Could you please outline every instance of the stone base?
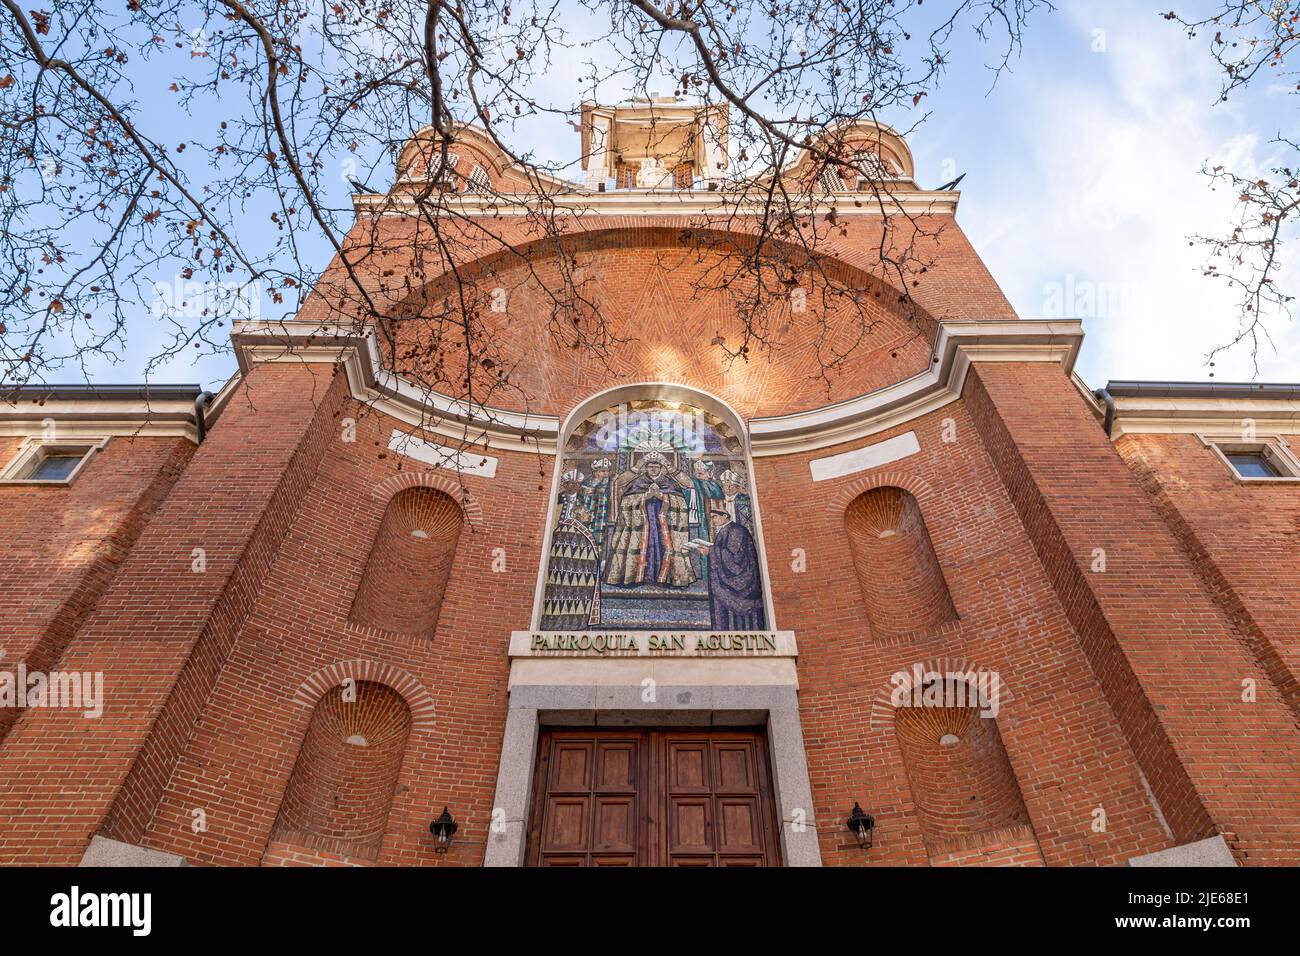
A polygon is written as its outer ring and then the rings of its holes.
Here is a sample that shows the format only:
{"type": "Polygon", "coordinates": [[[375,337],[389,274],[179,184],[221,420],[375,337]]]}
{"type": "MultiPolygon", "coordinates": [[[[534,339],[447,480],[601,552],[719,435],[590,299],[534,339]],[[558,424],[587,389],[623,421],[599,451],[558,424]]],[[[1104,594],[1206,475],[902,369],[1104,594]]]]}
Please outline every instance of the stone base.
{"type": "Polygon", "coordinates": [[[1133,867],[1231,867],[1238,866],[1221,834],[1213,837],[1128,860],[1127,865],[1133,867]]]}
{"type": "Polygon", "coordinates": [[[138,846],[96,835],[92,840],[79,864],[82,867],[178,867],[189,866],[188,861],[182,856],[162,851],[138,846]]]}

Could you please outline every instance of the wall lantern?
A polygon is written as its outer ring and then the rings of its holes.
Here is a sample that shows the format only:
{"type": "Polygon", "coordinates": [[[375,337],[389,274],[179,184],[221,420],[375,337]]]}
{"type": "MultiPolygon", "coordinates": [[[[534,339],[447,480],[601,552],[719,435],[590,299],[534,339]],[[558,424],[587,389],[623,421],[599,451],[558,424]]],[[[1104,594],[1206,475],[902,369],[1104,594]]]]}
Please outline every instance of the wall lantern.
{"type": "Polygon", "coordinates": [[[859,847],[865,851],[871,848],[873,844],[873,833],[875,825],[875,821],[873,817],[862,810],[859,804],[856,800],[851,814],[846,822],[849,830],[853,832],[858,842],[859,847]]]}
{"type": "Polygon", "coordinates": [[[429,828],[436,841],[435,852],[441,854],[447,852],[451,845],[458,826],[450,814],[446,806],[440,816],[430,824],[429,828]]]}

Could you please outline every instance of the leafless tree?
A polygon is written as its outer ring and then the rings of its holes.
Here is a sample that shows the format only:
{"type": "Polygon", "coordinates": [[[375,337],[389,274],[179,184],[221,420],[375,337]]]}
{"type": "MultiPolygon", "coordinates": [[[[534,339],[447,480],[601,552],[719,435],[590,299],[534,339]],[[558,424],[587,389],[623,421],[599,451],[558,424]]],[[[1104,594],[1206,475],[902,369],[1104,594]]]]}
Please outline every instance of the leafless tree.
{"type": "Polygon", "coordinates": [[[19,385],[85,368],[89,356],[117,356],[130,336],[162,337],[149,369],[177,355],[227,349],[230,320],[251,287],[268,300],[274,317],[357,324],[377,330],[389,360],[418,386],[482,409],[534,400],[519,382],[519,354],[501,346],[502,321],[491,298],[507,274],[545,301],[550,343],[606,362],[628,332],[607,322],[587,288],[575,232],[583,214],[573,181],[582,179],[580,155],[558,158],[523,146],[538,121],[573,122],[582,104],[616,88],[625,98],[661,89],[729,110],[730,162],[716,177],[722,228],[684,228],[686,254],[709,258],[704,283],[733,297],[739,325],[719,329],[713,345],[736,362],[779,347],[793,334],[818,340],[818,375],[828,382],[869,333],[874,318],[863,299],[883,294],[924,334],[925,317],[912,298],[927,269],[931,222],[899,211],[893,172],[847,139],[856,122],[919,115],[945,71],[956,38],[971,31],[984,43],[995,78],[1016,54],[1028,18],[1047,0],[775,0],[763,3],[639,0],[132,0],[42,0],[44,8],[0,0],[0,374],[19,385]],[[820,253],[843,229],[827,178],[856,185],[853,202],[879,206],[879,286],[866,290],[828,272],[820,253]],[[458,155],[482,147],[506,158],[491,175],[476,179],[458,155]],[[786,305],[796,285],[822,306],[792,332],[786,305]],[[178,293],[160,307],[157,283],[174,279],[178,293]],[[557,90],[556,71],[579,78],[557,90]],[[797,159],[808,175],[787,175],[797,159]]]}
{"type": "MultiPolygon", "coordinates": [[[[1208,250],[1205,275],[1225,281],[1239,294],[1238,326],[1230,340],[1210,352],[1210,363],[1222,353],[1240,346],[1247,347],[1257,373],[1261,346],[1271,342],[1270,326],[1274,321],[1291,319],[1294,296],[1282,286],[1282,244],[1296,236],[1297,212],[1300,208],[1300,141],[1279,130],[1269,144],[1280,149],[1283,158],[1263,175],[1245,174],[1217,165],[1204,170],[1215,188],[1229,188],[1238,199],[1238,215],[1224,235],[1190,237],[1208,250]]],[[[1206,17],[1190,17],[1171,10],[1164,17],[1181,25],[1191,39],[1211,35],[1208,50],[1222,71],[1221,102],[1261,82],[1286,85],[1290,96],[1300,93],[1300,76],[1292,60],[1300,43],[1300,6],[1289,0],[1221,0],[1206,17]]],[[[1297,119],[1294,110],[1281,114],[1289,128],[1297,119]]]]}

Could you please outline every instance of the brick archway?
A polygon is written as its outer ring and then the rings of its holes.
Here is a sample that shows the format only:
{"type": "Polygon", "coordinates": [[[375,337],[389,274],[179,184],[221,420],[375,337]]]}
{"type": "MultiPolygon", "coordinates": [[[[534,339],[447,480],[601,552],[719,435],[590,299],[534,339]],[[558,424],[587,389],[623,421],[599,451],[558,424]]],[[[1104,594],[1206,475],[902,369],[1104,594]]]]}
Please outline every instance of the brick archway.
{"type": "Polygon", "coordinates": [[[930,484],[923,479],[905,471],[885,471],[867,476],[857,478],[841,487],[829,501],[827,507],[838,519],[842,519],[846,510],[863,493],[884,487],[894,487],[902,489],[913,495],[920,505],[933,499],[934,490],[930,484]]]}
{"type": "Polygon", "coordinates": [[[301,683],[294,695],[294,703],[313,709],[326,693],[349,679],[358,683],[367,682],[382,684],[391,688],[403,697],[410,709],[412,729],[431,729],[434,721],[434,700],[421,681],[407,671],[382,661],[362,659],[335,662],[314,672],[301,683]]]}
{"type": "Polygon", "coordinates": [[[919,670],[922,675],[936,672],[942,675],[957,674],[998,674],[998,708],[1014,699],[1011,687],[1001,673],[969,658],[944,657],[908,662],[892,672],[873,699],[871,707],[870,725],[874,730],[890,726],[897,708],[893,705],[893,696],[897,687],[899,693],[910,693],[917,684],[916,675],[919,670]]]}
{"type": "Polygon", "coordinates": [[[471,526],[476,528],[482,525],[484,518],[482,507],[478,500],[463,486],[449,477],[429,471],[408,471],[389,477],[378,483],[372,490],[372,497],[386,503],[400,492],[411,488],[424,487],[434,489],[445,493],[461,506],[465,519],[471,526]]]}

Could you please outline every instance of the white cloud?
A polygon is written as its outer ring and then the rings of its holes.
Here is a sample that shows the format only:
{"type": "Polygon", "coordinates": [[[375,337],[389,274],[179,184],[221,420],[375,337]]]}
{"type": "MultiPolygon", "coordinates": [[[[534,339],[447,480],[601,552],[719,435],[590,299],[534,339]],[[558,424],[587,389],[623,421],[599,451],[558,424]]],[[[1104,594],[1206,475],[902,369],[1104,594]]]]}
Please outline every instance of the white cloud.
{"type": "MultiPolygon", "coordinates": [[[[1200,168],[1205,161],[1248,174],[1264,164],[1249,112],[1215,105],[1218,83],[1204,50],[1152,15],[1107,24],[1107,50],[1103,55],[1088,52],[1094,19],[1075,8],[1076,57],[1101,56],[1075,71],[1070,55],[1059,59],[1054,75],[1015,85],[1012,102],[1002,103],[1028,148],[1015,178],[1016,204],[1025,205],[1029,196],[1039,214],[1009,231],[980,222],[977,228],[996,240],[987,243],[989,265],[1025,319],[1059,310],[1084,319],[1087,338],[1080,371],[1094,385],[1108,378],[1172,378],[1234,380],[1254,377],[1248,352],[1239,351],[1218,360],[1213,370],[1204,365],[1207,352],[1231,339],[1236,327],[1237,302],[1225,283],[1201,276],[1205,251],[1188,243],[1189,234],[1223,234],[1232,220],[1235,198],[1222,188],[1214,192],[1200,168]]],[[[1294,324],[1274,324],[1279,354],[1260,353],[1262,379],[1299,379],[1300,338],[1294,324]]]]}

